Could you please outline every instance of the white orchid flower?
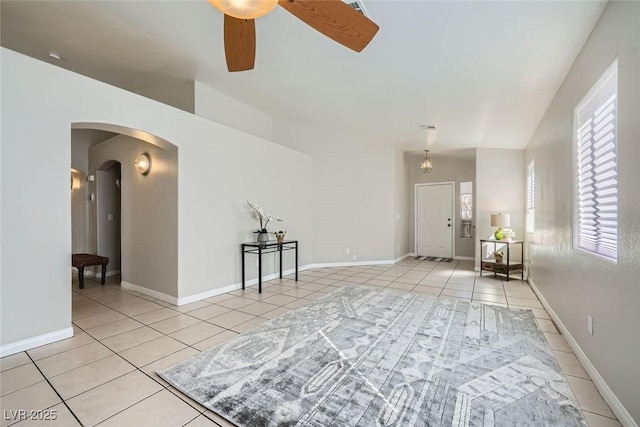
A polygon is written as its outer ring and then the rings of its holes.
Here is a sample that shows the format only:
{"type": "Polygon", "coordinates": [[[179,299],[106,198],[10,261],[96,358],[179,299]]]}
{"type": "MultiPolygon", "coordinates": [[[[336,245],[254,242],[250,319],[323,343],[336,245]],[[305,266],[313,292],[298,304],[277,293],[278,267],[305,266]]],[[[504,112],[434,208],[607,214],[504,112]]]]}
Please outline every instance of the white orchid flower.
{"type": "Polygon", "coordinates": [[[255,218],[259,220],[260,226],[259,231],[267,230],[266,229],[267,224],[271,221],[276,221],[280,222],[284,220],[272,215],[266,215],[262,207],[251,202],[247,200],[247,203],[250,207],[255,218]]]}

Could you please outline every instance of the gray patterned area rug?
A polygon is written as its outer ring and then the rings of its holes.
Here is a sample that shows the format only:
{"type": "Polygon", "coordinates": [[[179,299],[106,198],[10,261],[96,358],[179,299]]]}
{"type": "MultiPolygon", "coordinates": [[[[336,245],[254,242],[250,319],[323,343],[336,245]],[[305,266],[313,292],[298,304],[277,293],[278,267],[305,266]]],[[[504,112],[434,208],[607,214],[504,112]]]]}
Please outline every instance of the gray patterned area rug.
{"type": "Polygon", "coordinates": [[[502,307],[416,294],[404,294],[361,287],[345,287],[328,296],[273,320],[159,373],[167,381],[208,408],[240,426],[537,426],[586,426],[569,386],[530,310],[512,310],[502,307]]]}

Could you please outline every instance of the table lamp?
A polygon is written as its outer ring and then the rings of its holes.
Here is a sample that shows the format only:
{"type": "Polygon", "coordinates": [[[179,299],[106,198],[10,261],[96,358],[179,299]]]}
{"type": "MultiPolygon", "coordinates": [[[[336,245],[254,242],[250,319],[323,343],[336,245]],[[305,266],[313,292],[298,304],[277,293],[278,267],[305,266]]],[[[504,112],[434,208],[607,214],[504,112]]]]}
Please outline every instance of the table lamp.
{"type": "Polygon", "coordinates": [[[503,214],[499,213],[497,214],[491,214],[491,226],[498,227],[494,233],[495,240],[502,240],[505,236],[503,232],[503,227],[510,227],[510,214],[503,214]]]}

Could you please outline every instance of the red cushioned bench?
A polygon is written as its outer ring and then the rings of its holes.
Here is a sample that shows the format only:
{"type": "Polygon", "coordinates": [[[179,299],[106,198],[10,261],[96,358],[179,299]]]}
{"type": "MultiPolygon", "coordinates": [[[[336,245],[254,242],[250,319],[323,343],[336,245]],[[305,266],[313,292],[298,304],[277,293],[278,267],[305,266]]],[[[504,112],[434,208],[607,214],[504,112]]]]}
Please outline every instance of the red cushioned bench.
{"type": "Polygon", "coordinates": [[[84,267],[88,266],[92,266],[101,265],[102,267],[101,284],[104,285],[105,283],[106,268],[109,262],[109,258],[107,257],[91,254],[72,254],[72,265],[78,269],[79,286],[80,290],[84,288],[84,267]]]}

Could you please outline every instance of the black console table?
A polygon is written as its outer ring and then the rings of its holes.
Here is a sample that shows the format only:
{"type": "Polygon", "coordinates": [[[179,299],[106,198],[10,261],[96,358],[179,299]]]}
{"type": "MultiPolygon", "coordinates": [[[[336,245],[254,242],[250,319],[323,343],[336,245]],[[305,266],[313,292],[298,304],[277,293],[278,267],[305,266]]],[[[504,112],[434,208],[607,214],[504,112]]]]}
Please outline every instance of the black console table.
{"type": "MultiPolygon", "coordinates": [[[[509,281],[510,277],[510,272],[515,272],[520,271],[521,279],[524,280],[524,248],[523,241],[509,240],[480,239],[480,251],[481,261],[480,276],[482,276],[482,271],[489,271],[494,273],[494,277],[497,273],[506,275],[506,281],[509,281]],[[484,244],[488,245],[492,244],[495,252],[497,245],[506,245],[506,263],[505,263],[482,259],[483,255],[482,248],[484,244]],[[521,245],[520,258],[519,262],[511,259],[511,246],[521,245]]],[[[487,245],[487,255],[489,255],[489,248],[487,245]]]]}
{"type": "Polygon", "coordinates": [[[259,294],[262,290],[262,254],[278,252],[279,256],[279,274],[282,279],[282,252],[288,250],[295,250],[295,280],[298,281],[298,240],[286,240],[281,242],[274,241],[262,242],[253,242],[241,244],[242,260],[242,289],[245,290],[245,254],[258,254],[258,274],[259,294]]]}

